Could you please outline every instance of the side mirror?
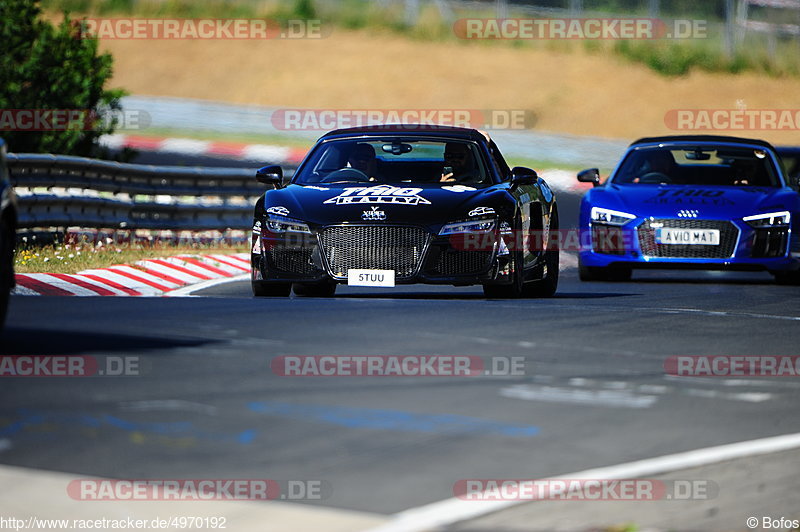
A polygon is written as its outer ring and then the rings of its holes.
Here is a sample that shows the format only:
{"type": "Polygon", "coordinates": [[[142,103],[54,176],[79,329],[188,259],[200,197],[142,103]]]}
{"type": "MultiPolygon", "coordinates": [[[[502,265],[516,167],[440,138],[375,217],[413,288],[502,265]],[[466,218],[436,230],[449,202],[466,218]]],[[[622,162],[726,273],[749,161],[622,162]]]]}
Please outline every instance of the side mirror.
{"type": "Polygon", "coordinates": [[[582,171],[577,174],[577,179],[579,182],[583,182],[592,183],[594,187],[600,185],[600,176],[599,169],[595,168],[591,168],[582,171]]]}
{"type": "Polygon", "coordinates": [[[525,167],[518,166],[513,168],[511,174],[511,186],[532,185],[538,180],[538,174],[532,169],[525,167]]]}
{"type": "Polygon", "coordinates": [[[261,168],[257,170],[255,176],[257,181],[265,184],[272,185],[276,188],[280,188],[283,180],[283,172],[281,167],[277,165],[269,165],[261,168]]]}

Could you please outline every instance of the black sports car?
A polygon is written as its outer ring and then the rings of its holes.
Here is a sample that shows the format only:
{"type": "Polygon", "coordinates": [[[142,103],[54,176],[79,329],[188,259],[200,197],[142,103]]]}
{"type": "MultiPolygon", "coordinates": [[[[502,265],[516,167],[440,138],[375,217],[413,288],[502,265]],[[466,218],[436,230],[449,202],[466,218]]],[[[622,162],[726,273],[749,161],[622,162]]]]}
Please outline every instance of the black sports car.
{"type": "Polygon", "coordinates": [[[288,296],[293,284],[296,295],[333,296],[338,283],[360,286],[391,286],[414,283],[461,285],[482,284],[487,297],[551,296],[557,289],[559,257],[557,249],[546,246],[547,234],[558,229],[558,212],[553,192],[534,170],[522,167],[510,169],[492,139],[475,129],[438,126],[396,125],[334,130],[319,139],[287,184],[280,166],[263,167],[255,176],[261,182],[273,185],[256,203],[252,239],[252,289],[255,296],[288,296]]]}
{"type": "Polygon", "coordinates": [[[0,329],[5,321],[10,291],[15,285],[13,266],[14,262],[15,232],[17,221],[16,197],[11,186],[6,161],[6,143],[0,138],[0,329]]]}

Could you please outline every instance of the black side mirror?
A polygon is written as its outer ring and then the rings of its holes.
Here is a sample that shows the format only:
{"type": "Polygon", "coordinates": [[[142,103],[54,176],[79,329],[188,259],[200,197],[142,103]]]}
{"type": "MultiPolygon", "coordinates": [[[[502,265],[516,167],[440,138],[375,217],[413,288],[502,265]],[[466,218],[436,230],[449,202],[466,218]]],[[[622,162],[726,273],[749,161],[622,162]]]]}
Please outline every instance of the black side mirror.
{"type": "Polygon", "coordinates": [[[277,165],[269,165],[261,168],[257,170],[255,176],[257,181],[265,184],[272,185],[276,188],[280,188],[282,186],[283,178],[283,172],[281,167],[277,165]]]}
{"type": "Polygon", "coordinates": [[[536,183],[538,179],[538,174],[532,169],[525,167],[518,166],[513,168],[511,172],[511,186],[531,185],[536,183]]]}
{"type": "Polygon", "coordinates": [[[594,187],[600,184],[600,176],[599,169],[595,168],[591,168],[582,171],[577,174],[577,179],[579,182],[583,182],[592,183],[594,187]]]}

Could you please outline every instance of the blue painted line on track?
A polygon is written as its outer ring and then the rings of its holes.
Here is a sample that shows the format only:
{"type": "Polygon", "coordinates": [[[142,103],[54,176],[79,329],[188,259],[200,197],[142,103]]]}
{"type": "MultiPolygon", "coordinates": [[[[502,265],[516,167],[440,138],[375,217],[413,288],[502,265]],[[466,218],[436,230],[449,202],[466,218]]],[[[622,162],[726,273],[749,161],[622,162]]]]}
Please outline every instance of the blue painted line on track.
{"type": "Polygon", "coordinates": [[[539,434],[539,428],[535,426],[508,424],[467,416],[448,414],[422,414],[395,410],[300,404],[280,402],[252,402],[247,406],[252,411],[268,415],[291,419],[308,420],[350,428],[389,430],[393,431],[460,434],[487,434],[518,437],[530,437],[539,434]]]}

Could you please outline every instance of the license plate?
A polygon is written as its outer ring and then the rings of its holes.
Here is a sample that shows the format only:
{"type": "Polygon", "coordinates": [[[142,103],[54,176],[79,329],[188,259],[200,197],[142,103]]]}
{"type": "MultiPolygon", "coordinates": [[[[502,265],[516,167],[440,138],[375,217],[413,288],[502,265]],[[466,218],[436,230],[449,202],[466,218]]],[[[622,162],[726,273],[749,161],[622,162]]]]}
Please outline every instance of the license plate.
{"type": "Polygon", "coordinates": [[[700,229],[681,229],[664,227],[657,229],[655,239],[658,244],[675,245],[720,245],[720,231],[715,229],[710,229],[706,230],[700,229]]]}
{"type": "Polygon", "coordinates": [[[348,285],[353,286],[384,287],[395,287],[395,270],[351,269],[348,271],[348,285]]]}

